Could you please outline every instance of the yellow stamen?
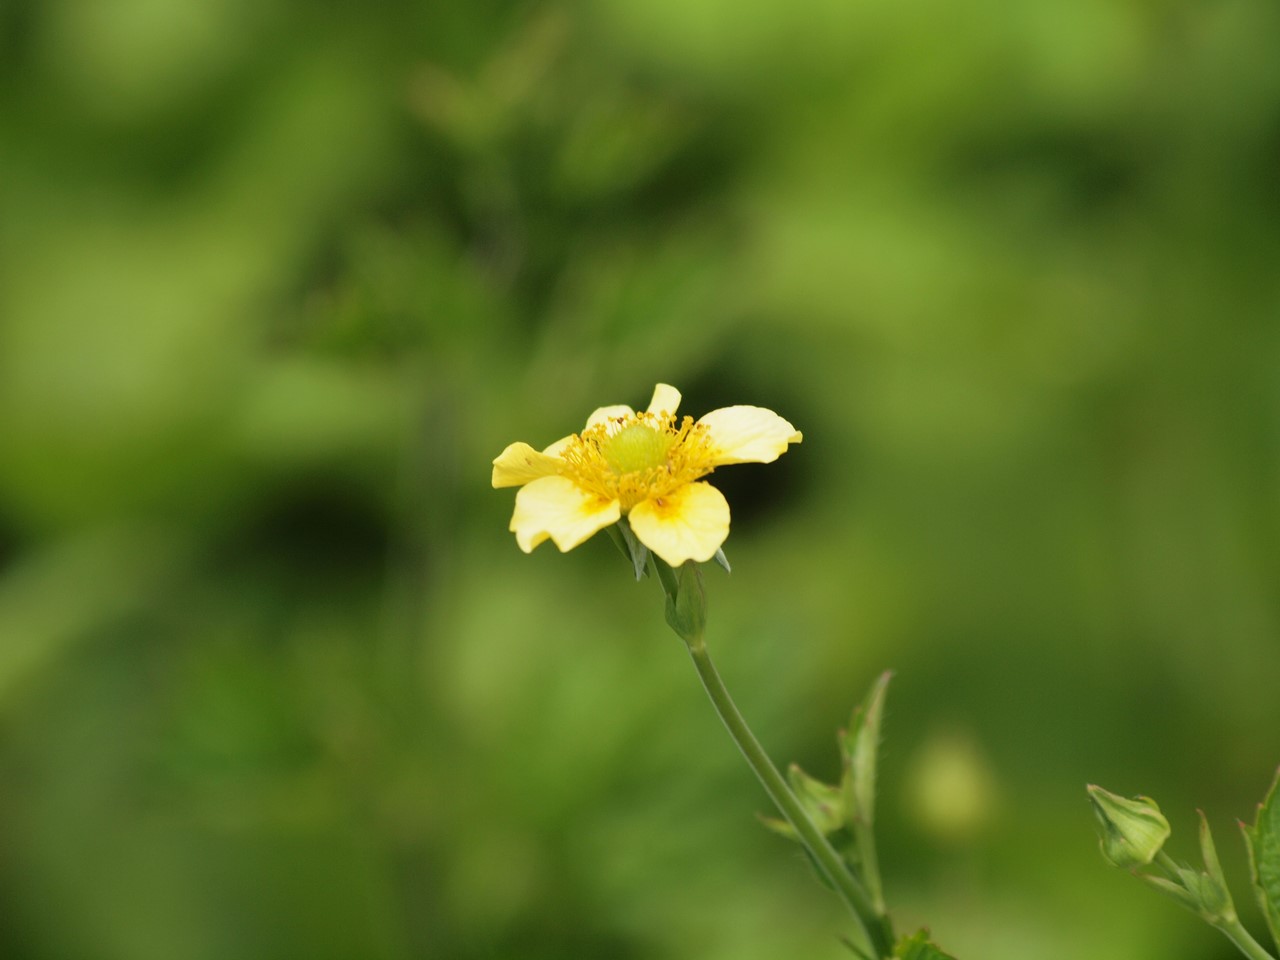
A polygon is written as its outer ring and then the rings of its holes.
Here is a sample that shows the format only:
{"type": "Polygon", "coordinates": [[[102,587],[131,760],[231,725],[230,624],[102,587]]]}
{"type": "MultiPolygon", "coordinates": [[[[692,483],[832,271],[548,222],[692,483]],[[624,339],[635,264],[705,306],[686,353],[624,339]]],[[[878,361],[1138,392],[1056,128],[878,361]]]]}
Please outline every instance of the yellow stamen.
{"type": "Polygon", "coordinates": [[[560,455],[566,464],[563,474],[580,487],[608,500],[619,500],[624,512],[644,501],[658,498],[713,471],[714,467],[707,428],[686,416],[678,425],[674,416],[643,412],[598,423],[571,439],[560,455]]]}

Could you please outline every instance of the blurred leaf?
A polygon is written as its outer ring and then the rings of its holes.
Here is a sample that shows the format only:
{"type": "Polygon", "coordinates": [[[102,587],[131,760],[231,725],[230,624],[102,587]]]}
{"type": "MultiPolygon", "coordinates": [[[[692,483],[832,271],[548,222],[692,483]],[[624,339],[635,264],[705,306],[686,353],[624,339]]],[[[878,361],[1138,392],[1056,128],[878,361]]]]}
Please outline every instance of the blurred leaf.
{"type": "Polygon", "coordinates": [[[30,553],[6,571],[0,585],[0,705],[39,670],[66,652],[76,642],[88,638],[97,630],[144,608],[165,590],[170,578],[182,567],[184,549],[181,541],[158,529],[117,526],[79,534],[30,553]]]}
{"type": "Polygon", "coordinates": [[[1280,770],[1259,809],[1253,827],[1241,824],[1249,853],[1254,885],[1258,900],[1274,941],[1280,947],[1280,770]]]}

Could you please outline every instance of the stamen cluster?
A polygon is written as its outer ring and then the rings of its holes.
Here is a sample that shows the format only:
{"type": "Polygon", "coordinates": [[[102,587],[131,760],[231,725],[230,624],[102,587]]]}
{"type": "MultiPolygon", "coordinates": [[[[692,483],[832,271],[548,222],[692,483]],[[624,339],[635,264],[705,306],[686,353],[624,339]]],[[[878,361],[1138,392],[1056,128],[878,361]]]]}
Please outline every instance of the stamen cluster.
{"type": "Polygon", "coordinates": [[[688,416],[679,421],[674,415],[643,412],[606,419],[574,436],[560,454],[565,464],[563,474],[581,488],[597,495],[604,500],[618,500],[624,513],[643,501],[660,499],[672,491],[714,471],[709,430],[688,416]]]}

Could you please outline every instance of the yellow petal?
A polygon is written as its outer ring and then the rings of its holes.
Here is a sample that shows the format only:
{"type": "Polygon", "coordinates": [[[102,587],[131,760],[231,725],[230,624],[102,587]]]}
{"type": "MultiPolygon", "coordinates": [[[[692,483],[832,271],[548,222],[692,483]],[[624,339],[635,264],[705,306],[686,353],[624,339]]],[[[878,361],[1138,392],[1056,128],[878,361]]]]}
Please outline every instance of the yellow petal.
{"type": "Polygon", "coordinates": [[[680,391],[670,385],[659,383],[655,388],[652,399],[647,409],[648,413],[661,414],[675,414],[682,399],[680,391]]]}
{"type": "Polygon", "coordinates": [[[538,478],[558,474],[565,463],[558,457],[540,452],[523,442],[510,444],[493,462],[492,487],[497,488],[523,485],[538,478]]]}
{"type": "Polygon", "coordinates": [[[545,455],[553,457],[560,457],[567,446],[575,439],[577,435],[572,434],[554,442],[542,451],[545,455]]]}
{"type": "Polygon", "coordinates": [[[772,411],[759,407],[742,405],[718,409],[703,416],[699,422],[709,427],[713,462],[716,466],[746,462],[770,463],[787,450],[788,444],[801,442],[802,434],[790,423],[772,411]]]}
{"type": "Polygon", "coordinates": [[[588,418],[586,428],[590,428],[598,423],[621,417],[633,416],[635,411],[630,406],[622,404],[597,408],[588,418]]]}
{"type": "Polygon", "coordinates": [[[713,557],[728,535],[730,518],[729,507],[724,497],[716,488],[705,482],[695,482],[686,485],[661,498],[644,501],[633,508],[629,515],[630,525],[637,538],[655,554],[674,567],[690,560],[705,562],[713,557]]]}
{"type": "Polygon", "coordinates": [[[617,521],[622,516],[618,500],[606,500],[582,490],[565,476],[547,476],[529,482],[518,492],[509,529],[515,533],[520,548],[527,553],[550,537],[562,552],[573,548],[601,529],[617,521]]]}

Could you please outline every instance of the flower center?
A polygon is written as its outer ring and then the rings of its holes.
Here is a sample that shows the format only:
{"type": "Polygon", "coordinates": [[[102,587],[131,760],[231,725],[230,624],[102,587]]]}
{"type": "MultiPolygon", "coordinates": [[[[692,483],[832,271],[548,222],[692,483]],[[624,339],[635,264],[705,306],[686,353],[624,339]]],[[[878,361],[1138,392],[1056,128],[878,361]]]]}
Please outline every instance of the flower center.
{"type": "Polygon", "coordinates": [[[661,431],[643,423],[637,422],[626,426],[600,445],[600,452],[615,474],[622,475],[651,469],[663,465],[666,461],[668,452],[677,437],[668,431],[661,431]]]}
{"type": "Polygon", "coordinates": [[[643,412],[598,423],[572,439],[561,454],[565,467],[563,473],[579,487],[605,500],[619,500],[624,513],[643,501],[660,498],[714,470],[708,429],[687,416],[677,423],[675,416],[643,412]]]}

